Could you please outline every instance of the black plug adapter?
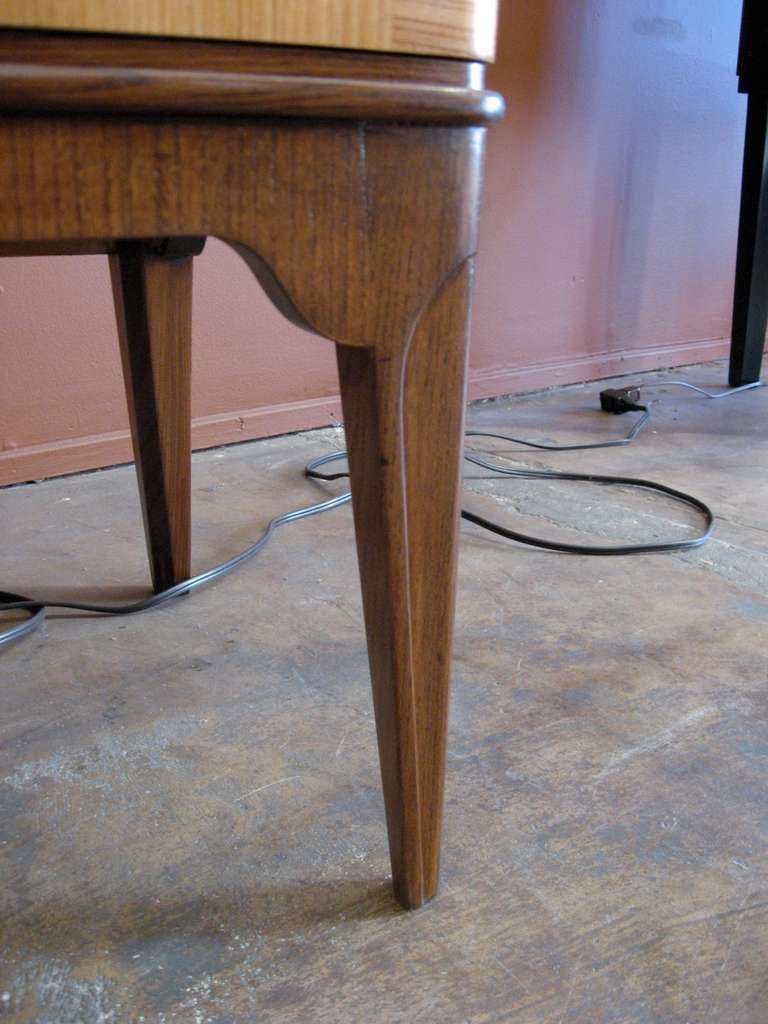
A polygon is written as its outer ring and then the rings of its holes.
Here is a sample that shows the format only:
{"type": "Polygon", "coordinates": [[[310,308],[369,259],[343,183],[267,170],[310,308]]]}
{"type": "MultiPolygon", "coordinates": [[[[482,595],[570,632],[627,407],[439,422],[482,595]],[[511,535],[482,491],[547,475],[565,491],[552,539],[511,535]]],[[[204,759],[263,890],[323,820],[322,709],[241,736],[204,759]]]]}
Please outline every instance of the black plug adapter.
{"type": "Polygon", "coordinates": [[[634,387],[612,389],[611,387],[600,392],[600,402],[602,410],[611,413],[620,414],[645,408],[639,405],[640,393],[639,389],[634,387]]]}

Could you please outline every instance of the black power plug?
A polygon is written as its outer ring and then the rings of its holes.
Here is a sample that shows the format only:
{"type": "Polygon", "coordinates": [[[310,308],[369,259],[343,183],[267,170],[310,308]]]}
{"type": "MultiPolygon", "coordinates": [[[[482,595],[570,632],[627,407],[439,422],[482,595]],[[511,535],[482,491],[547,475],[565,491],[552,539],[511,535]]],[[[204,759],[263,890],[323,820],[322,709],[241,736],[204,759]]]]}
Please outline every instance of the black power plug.
{"type": "Polygon", "coordinates": [[[625,388],[609,388],[600,392],[600,402],[602,410],[615,414],[622,414],[630,411],[645,410],[644,406],[639,405],[640,393],[639,389],[634,387],[625,388]]]}

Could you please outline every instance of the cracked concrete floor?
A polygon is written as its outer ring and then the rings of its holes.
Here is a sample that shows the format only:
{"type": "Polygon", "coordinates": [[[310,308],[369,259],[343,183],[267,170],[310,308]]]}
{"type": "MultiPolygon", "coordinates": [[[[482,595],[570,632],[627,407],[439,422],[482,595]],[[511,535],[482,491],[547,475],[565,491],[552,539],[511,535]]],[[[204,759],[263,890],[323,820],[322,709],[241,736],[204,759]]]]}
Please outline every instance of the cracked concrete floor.
{"type": "MultiPolygon", "coordinates": [[[[52,616],[44,632],[0,655],[0,1020],[35,1024],[293,1022],[473,1024],[764,1024],[768,1019],[768,689],[766,685],[768,389],[712,403],[663,383],[678,376],[715,388],[726,380],[722,362],[643,376],[653,403],[651,428],[630,448],[572,454],[511,453],[509,444],[488,443],[520,464],[576,467],[650,477],[697,493],[717,511],[716,538],[693,552],[621,559],[572,557],[525,549],[463,526],[449,757],[442,894],[415,914],[399,911],[389,895],[387,856],[349,508],[282,529],[256,561],[221,583],[160,611],[124,619],[52,616]]],[[[123,598],[144,593],[147,578],[133,469],[123,468],[3,491],[3,588],[123,598]]],[[[305,461],[339,443],[330,429],[201,453],[194,458],[194,559],[200,569],[244,547],[274,513],[316,499],[317,489],[300,475],[305,461]]],[[[489,480],[470,470],[466,502],[533,532],[585,539],[684,535],[694,522],[687,512],[658,497],[578,485],[489,480]]],[[[596,412],[598,384],[474,406],[469,422],[527,437],[579,440],[620,434],[630,421],[596,412]]]]}

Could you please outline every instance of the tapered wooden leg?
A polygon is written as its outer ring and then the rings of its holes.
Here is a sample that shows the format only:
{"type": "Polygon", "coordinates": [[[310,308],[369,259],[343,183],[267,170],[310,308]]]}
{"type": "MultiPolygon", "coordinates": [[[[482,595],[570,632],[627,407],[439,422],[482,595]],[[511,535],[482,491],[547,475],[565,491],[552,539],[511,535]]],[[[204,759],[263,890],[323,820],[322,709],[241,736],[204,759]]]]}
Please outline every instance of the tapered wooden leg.
{"type": "MultiPolygon", "coordinates": [[[[500,110],[500,102],[479,92],[481,68],[473,68],[470,88],[420,89],[420,114],[414,121],[412,107],[373,123],[362,117],[272,118],[253,115],[150,117],[141,112],[72,117],[67,111],[0,118],[0,241],[38,243],[204,233],[224,239],[246,258],[275,302],[294,321],[338,346],[367,629],[395,889],[404,906],[419,906],[437,887],[453,599],[470,260],[477,247],[477,219],[486,114],[471,114],[472,104],[500,110]],[[423,107],[434,91],[435,109],[423,107]]],[[[157,264],[145,249],[127,245],[112,262],[149,539],[159,585],[178,576],[187,546],[187,388],[189,263],[157,264]]],[[[338,108],[348,117],[363,87],[350,79],[338,108]]],[[[379,98],[387,111],[389,85],[379,98]]],[[[278,85],[268,75],[259,87],[278,85]]]]}
{"type": "Polygon", "coordinates": [[[768,95],[751,92],[749,96],[744,156],[734,298],[729,383],[734,386],[757,381],[760,377],[768,317],[768,147],[766,143],[766,130],[768,115],[768,95]]]}
{"type": "Polygon", "coordinates": [[[191,351],[192,253],[201,251],[199,238],[186,245],[178,238],[171,248],[138,241],[121,242],[109,260],[126,392],[152,578],[155,592],[188,578],[190,572],[191,492],[190,401],[191,351]]]}
{"type": "Polygon", "coordinates": [[[395,893],[404,907],[417,907],[435,894],[438,880],[449,681],[453,624],[466,356],[466,331],[470,270],[468,262],[441,290],[420,318],[407,351],[380,354],[375,348],[337,348],[351,478],[356,533],[395,893]]]}

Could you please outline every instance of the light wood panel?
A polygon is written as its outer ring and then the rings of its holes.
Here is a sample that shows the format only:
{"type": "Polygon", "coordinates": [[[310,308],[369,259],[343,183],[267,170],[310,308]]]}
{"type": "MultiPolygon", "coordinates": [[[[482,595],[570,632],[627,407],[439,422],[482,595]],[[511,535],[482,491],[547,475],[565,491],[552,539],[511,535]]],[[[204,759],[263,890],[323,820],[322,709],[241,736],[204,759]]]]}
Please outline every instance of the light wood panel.
{"type": "Polygon", "coordinates": [[[233,40],[452,56],[483,60],[493,60],[494,50],[497,0],[380,0],[374,4],[366,0],[233,0],[228,4],[197,0],[181,4],[174,0],[5,0],[0,8],[0,25],[8,27],[39,28],[78,31],[93,31],[233,40]]]}

